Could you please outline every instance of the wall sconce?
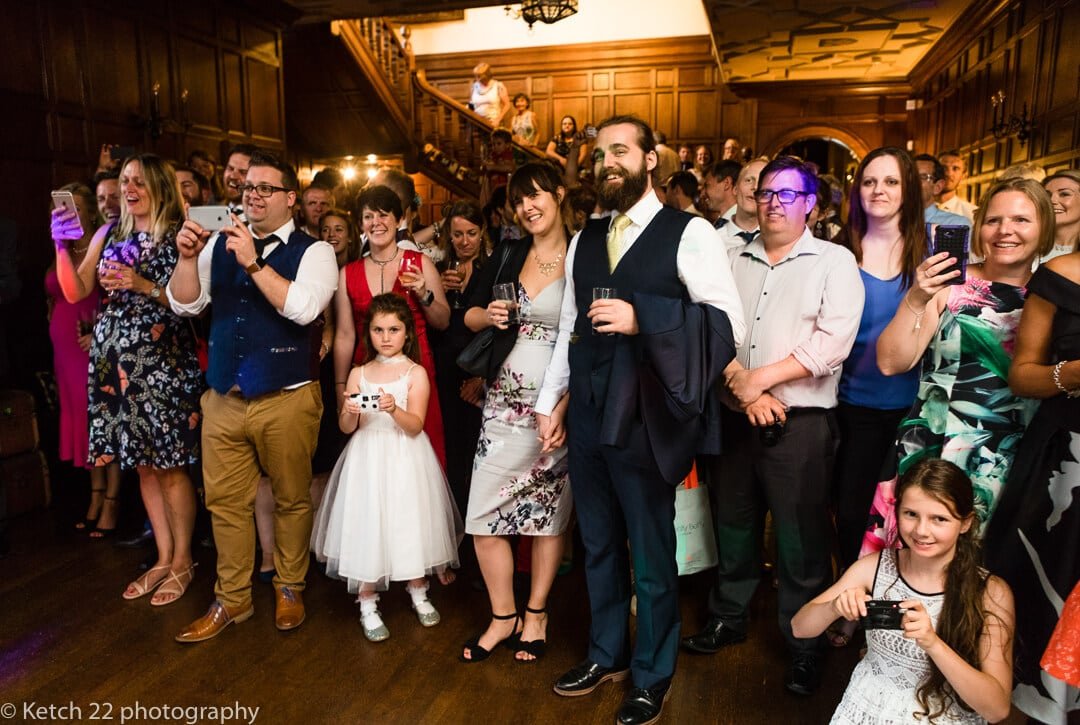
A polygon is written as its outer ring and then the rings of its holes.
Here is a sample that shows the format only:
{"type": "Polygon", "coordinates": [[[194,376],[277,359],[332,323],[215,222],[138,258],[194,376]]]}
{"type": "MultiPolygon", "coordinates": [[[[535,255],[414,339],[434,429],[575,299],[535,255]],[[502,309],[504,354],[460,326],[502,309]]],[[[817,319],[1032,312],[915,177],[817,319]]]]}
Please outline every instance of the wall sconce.
{"type": "Polygon", "coordinates": [[[189,100],[189,92],[186,88],[182,90],[180,98],[180,121],[161,116],[160,103],[160,93],[161,87],[160,83],[155,82],[152,87],[152,93],[150,101],[150,114],[144,125],[151,138],[156,141],[167,131],[177,131],[185,135],[192,125],[189,120],[188,104],[189,100]]]}
{"type": "Polygon", "coordinates": [[[1022,148],[1030,137],[1034,126],[1033,121],[1028,118],[1027,102],[1023,104],[1022,113],[1019,117],[1011,113],[1007,118],[1004,106],[1006,95],[1000,90],[990,98],[993,109],[993,122],[990,130],[996,139],[1001,140],[1014,135],[1022,148]]]}

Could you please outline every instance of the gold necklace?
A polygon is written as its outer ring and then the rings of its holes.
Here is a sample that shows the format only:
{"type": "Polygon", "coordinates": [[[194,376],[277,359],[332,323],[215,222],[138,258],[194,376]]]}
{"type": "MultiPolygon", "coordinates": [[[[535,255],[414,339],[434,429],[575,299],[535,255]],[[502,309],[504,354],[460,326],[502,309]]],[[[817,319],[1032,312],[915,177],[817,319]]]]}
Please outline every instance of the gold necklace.
{"type": "Polygon", "coordinates": [[[558,253],[554,259],[548,262],[542,262],[539,257],[538,253],[534,251],[534,258],[537,266],[541,274],[545,276],[551,276],[556,270],[559,264],[563,259],[563,253],[558,253]]]}

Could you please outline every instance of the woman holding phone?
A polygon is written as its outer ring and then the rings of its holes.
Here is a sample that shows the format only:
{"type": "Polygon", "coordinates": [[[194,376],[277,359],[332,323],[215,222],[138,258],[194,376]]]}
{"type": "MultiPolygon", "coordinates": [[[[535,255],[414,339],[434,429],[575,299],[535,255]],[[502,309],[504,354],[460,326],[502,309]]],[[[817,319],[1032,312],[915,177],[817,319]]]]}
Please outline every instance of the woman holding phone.
{"type": "MultiPolygon", "coordinates": [[[[413,312],[420,349],[421,363],[427,372],[431,389],[436,389],[435,365],[427,333],[428,325],[443,331],[450,323],[450,309],[435,264],[423,253],[398,247],[396,236],[404,211],[401,199],[389,186],[366,186],[358,199],[364,231],[367,235],[368,247],[363,257],[346,265],[340,270],[338,287],[334,299],[335,333],[333,347],[337,409],[342,407],[345,384],[352,366],[363,363],[367,346],[368,310],[375,295],[392,292],[405,298],[413,312]]],[[[442,416],[437,395],[430,395],[424,427],[441,464],[445,468],[445,447],[442,416]]]]}
{"type": "Polygon", "coordinates": [[[194,574],[190,544],[195,515],[195,496],[186,466],[198,462],[201,378],[191,326],[173,312],[164,290],[179,259],[175,237],[184,215],[178,182],[171,166],[153,154],[139,154],[125,161],[120,178],[122,201],[120,223],[103,227],[95,233],[81,262],[77,265],[65,243],[77,235],[72,214],[54,210],[52,223],[58,281],[66,299],[73,303],[93,294],[99,283],[109,296],[93,332],[89,392],[90,427],[89,456],[97,467],[118,461],[122,468],[138,470],[142,497],[154,531],[158,561],[123,592],[124,599],[136,599],[157,590],[150,602],[155,606],[170,604],[184,594],[194,574]]]}
{"type": "MultiPolygon", "coordinates": [[[[1034,402],[1014,395],[1008,388],[1009,370],[1033,261],[1053,247],[1053,213],[1048,196],[1037,181],[1012,177],[993,184],[977,211],[971,253],[985,259],[981,264],[968,265],[963,283],[955,258],[946,252],[932,254],[916,268],[915,280],[877,344],[878,365],[885,375],[901,374],[923,363],[915,404],[899,426],[896,452],[898,476],[924,457],[937,457],[958,464],[971,479],[975,490],[975,510],[980,528],[990,518],[1009,473],[1015,452],[1034,411],[1034,402]]],[[[871,510],[871,522],[863,543],[863,554],[896,544],[896,522],[893,513],[895,478],[879,484],[871,510]]]]}

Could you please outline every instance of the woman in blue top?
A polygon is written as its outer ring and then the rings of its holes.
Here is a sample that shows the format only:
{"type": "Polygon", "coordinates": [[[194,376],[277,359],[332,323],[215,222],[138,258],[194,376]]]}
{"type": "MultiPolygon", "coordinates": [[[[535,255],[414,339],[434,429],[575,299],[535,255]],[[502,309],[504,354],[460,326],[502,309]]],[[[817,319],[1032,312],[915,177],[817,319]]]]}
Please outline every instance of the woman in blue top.
{"type": "MultiPolygon", "coordinates": [[[[877,482],[894,476],[895,456],[894,451],[898,425],[913,403],[919,380],[919,368],[888,378],[879,371],[876,355],[877,338],[893,317],[914,277],[915,270],[926,256],[926,234],[917,168],[911,156],[901,148],[882,147],[869,153],[857,169],[849,202],[847,241],[860,264],[860,273],[865,289],[865,303],[854,347],[845,362],[839,386],[838,421],[842,432],[833,485],[840,565],[845,568],[857,560],[877,482]]],[[[827,634],[834,647],[846,645],[854,628],[852,622],[843,622],[827,634]]]]}

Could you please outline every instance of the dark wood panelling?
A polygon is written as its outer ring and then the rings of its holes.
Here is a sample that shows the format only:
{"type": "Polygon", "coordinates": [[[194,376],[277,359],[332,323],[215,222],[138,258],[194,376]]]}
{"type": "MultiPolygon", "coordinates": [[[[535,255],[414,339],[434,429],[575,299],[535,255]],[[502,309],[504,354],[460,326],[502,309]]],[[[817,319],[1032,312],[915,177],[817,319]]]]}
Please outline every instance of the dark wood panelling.
{"type": "Polygon", "coordinates": [[[1038,163],[1050,170],[1080,165],[1080,47],[1075,40],[1080,34],[1080,4],[1075,0],[986,0],[979,9],[986,12],[971,12],[949,32],[912,72],[913,94],[923,105],[912,114],[915,151],[936,153],[956,147],[966,159],[969,177],[964,193],[974,202],[1003,168],[1016,163],[1038,163]],[[1025,107],[1035,125],[1030,140],[1022,146],[1016,138],[996,139],[990,131],[993,111],[989,98],[1000,90],[1006,94],[1005,113],[1021,115],[1025,107]]]}
{"type": "MultiPolygon", "coordinates": [[[[486,52],[484,60],[492,65],[496,77],[506,85],[511,95],[519,91],[530,95],[538,121],[542,145],[555,133],[562,115],[573,115],[580,125],[597,122],[614,113],[635,113],[669,136],[669,141],[715,144],[724,133],[745,133],[743,128],[724,129],[725,91],[719,86],[708,36],[505,50],[486,52]]],[[[477,60],[474,53],[417,56],[417,67],[425,70],[428,80],[446,94],[465,102],[471,91],[471,71],[477,60]]],[[[726,101],[734,105],[739,100],[728,97],[726,101]]]]}

